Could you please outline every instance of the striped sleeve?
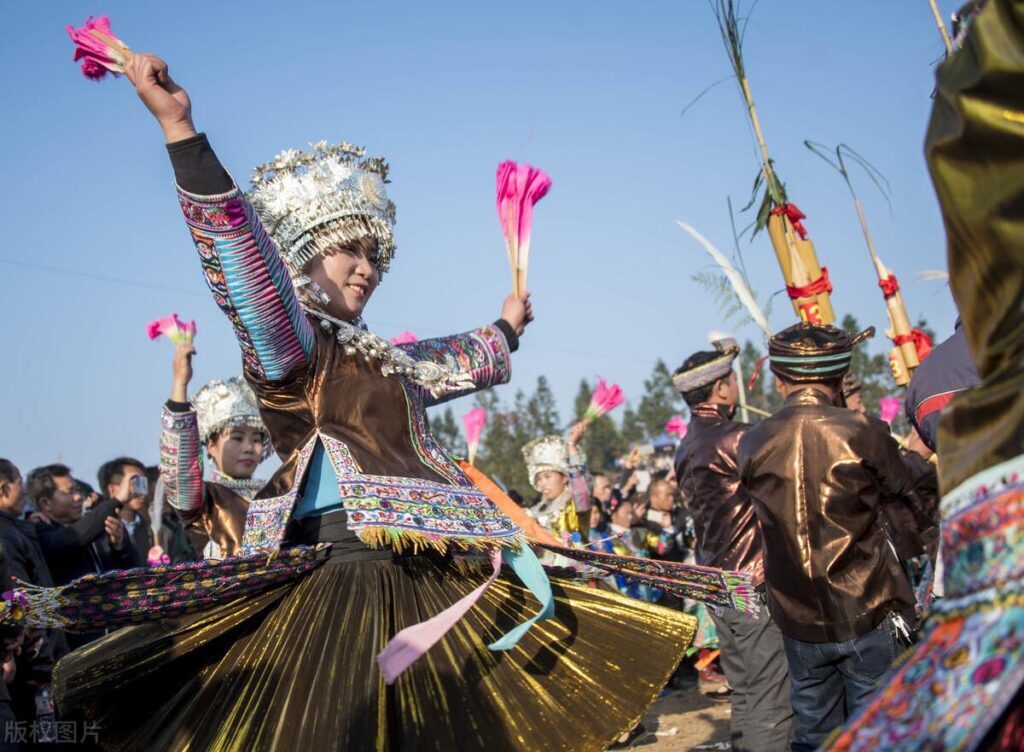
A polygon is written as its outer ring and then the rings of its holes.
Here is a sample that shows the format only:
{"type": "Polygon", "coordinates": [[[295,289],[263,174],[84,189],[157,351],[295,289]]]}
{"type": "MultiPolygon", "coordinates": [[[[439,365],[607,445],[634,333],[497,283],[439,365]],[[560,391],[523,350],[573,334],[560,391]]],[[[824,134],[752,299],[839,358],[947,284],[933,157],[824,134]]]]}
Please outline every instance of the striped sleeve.
{"type": "Polygon", "coordinates": [[[427,389],[417,388],[425,405],[430,406],[508,382],[511,374],[511,356],[508,342],[502,330],[494,325],[488,325],[460,334],[397,345],[415,360],[431,361],[469,374],[473,383],[472,387],[437,398],[433,397],[427,389]]]}
{"type": "Polygon", "coordinates": [[[191,408],[184,412],[174,412],[164,406],[162,414],[162,428],[160,444],[160,470],[165,489],[165,499],[176,509],[183,512],[194,511],[202,506],[202,469],[197,418],[195,410],[191,408]]]}
{"type": "Polygon", "coordinates": [[[204,277],[217,304],[231,322],[242,351],[246,367],[252,374],[268,381],[281,380],[308,361],[314,346],[314,332],[299,304],[286,267],[273,240],[269,237],[252,208],[235,186],[229,193],[213,196],[201,196],[178,189],[179,199],[201,261],[204,277]]]}

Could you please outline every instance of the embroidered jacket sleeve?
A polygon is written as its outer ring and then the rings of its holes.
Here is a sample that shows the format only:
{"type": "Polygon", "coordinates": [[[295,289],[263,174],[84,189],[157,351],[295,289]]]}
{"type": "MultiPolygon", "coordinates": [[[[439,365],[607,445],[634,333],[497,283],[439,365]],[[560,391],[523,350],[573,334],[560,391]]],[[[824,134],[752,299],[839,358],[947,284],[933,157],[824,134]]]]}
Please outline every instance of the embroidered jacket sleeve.
{"type": "Polygon", "coordinates": [[[164,405],[162,415],[162,428],[160,444],[160,470],[164,484],[166,501],[178,511],[191,512],[201,508],[203,487],[200,443],[196,411],[189,406],[185,406],[183,410],[174,410],[180,403],[164,405]]]}
{"type": "Polygon", "coordinates": [[[478,328],[461,334],[402,344],[398,346],[415,360],[431,361],[458,371],[464,371],[470,375],[473,386],[438,398],[433,397],[428,390],[414,386],[426,406],[434,405],[500,384],[509,382],[511,367],[511,354],[517,347],[518,341],[512,328],[503,319],[493,324],[478,328]]]}
{"type": "Polygon", "coordinates": [[[314,332],[299,304],[287,270],[276,245],[266,232],[255,212],[220,164],[204,135],[168,145],[177,180],[179,199],[199,255],[204,277],[216,302],[231,322],[242,351],[245,366],[252,374],[269,381],[281,380],[308,361],[314,347],[314,332]]]}

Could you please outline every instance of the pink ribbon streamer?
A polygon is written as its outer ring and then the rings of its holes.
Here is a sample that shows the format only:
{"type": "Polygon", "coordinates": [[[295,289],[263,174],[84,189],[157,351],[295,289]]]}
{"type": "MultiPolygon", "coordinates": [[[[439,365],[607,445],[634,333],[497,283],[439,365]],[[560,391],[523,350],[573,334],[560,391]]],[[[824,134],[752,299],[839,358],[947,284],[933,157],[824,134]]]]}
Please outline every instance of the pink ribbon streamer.
{"type": "Polygon", "coordinates": [[[406,628],[397,633],[377,656],[377,661],[386,683],[390,685],[410,666],[443,637],[475,604],[497,578],[501,569],[501,551],[496,548],[489,554],[493,570],[488,580],[458,601],[437,615],[423,622],[406,628]]]}

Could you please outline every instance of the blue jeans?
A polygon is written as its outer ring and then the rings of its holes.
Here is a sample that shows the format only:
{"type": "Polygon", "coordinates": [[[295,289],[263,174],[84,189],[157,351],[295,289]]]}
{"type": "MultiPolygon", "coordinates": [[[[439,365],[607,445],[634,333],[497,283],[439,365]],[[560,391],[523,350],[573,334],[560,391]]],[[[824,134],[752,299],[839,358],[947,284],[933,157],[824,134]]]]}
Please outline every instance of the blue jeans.
{"type": "Polygon", "coordinates": [[[810,643],[783,636],[791,686],[790,697],[795,717],[795,733],[791,748],[795,752],[810,752],[820,747],[831,732],[845,722],[879,684],[903,648],[888,617],[873,630],[855,639],[837,643],[810,643]]]}

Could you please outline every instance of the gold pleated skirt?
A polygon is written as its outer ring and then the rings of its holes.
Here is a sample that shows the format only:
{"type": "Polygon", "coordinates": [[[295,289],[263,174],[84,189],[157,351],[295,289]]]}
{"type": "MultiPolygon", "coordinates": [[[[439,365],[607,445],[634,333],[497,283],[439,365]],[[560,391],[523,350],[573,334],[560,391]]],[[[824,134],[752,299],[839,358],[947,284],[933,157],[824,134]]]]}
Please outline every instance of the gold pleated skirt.
{"type": "Polygon", "coordinates": [[[538,604],[523,587],[502,575],[466,617],[391,686],[384,685],[375,657],[396,632],[438,613],[484,581],[482,572],[466,574],[438,557],[418,556],[321,566],[297,582],[187,618],[119,630],[68,655],[54,670],[55,692],[62,715],[98,723],[101,745],[110,750],[489,750],[601,750],[634,725],[663,688],[694,634],[696,621],[688,615],[569,582],[551,580],[556,601],[556,618],[536,624],[512,651],[492,652],[485,646],[537,611],[538,604]]]}

